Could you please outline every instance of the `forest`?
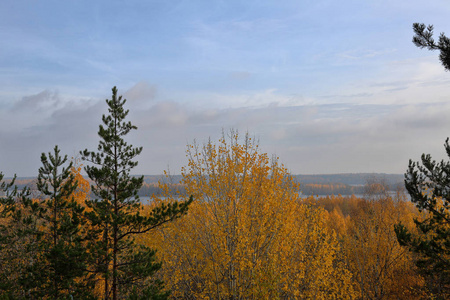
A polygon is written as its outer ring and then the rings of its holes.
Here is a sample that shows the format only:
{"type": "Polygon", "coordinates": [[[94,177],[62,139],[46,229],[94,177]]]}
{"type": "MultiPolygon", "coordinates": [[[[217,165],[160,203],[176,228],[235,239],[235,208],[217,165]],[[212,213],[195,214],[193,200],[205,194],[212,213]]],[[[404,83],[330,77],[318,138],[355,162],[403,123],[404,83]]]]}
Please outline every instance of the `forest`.
{"type": "Polygon", "coordinates": [[[43,153],[35,190],[19,189],[12,179],[1,182],[0,230],[0,299],[418,299],[427,298],[444,299],[449,297],[448,262],[448,197],[442,189],[428,184],[428,192],[420,182],[415,163],[411,163],[406,182],[408,191],[415,200],[414,186],[419,194],[434,201],[427,206],[414,205],[401,189],[394,195],[383,179],[371,178],[364,187],[364,197],[334,195],[323,197],[300,197],[302,188],[279,159],[262,152],[248,134],[242,136],[235,130],[224,132],[221,139],[201,145],[194,143],[186,146],[187,165],[181,170],[181,179],[160,181],[151,202],[142,204],[138,193],[145,184],[144,177],[131,176],[130,171],[139,163],[135,159],[143,149],[126,144],[125,135],[137,127],[124,120],[129,112],[124,107],[125,102],[114,87],[112,99],[107,101],[109,115],[103,117],[99,132],[99,152],[85,150],[80,152],[82,160],[69,161],[56,146],[52,152],[43,153]],[[426,246],[434,246],[432,255],[422,248],[426,246]]]}
{"type": "MultiPolygon", "coordinates": [[[[144,176],[131,176],[142,148],[127,144],[126,135],[137,127],[127,120],[126,102],[114,86],[111,99],[107,99],[108,114],[102,116],[98,132],[99,142],[96,151],[80,150],[80,160],[69,160],[56,145],[50,153],[42,153],[35,189],[19,188],[14,179],[4,180],[4,174],[0,172],[0,299],[331,299],[450,299],[450,161],[434,161],[430,155],[423,155],[420,162],[410,161],[404,179],[406,191],[399,189],[393,194],[390,187],[381,179],[373,178],[365,184],[363,197],[335,195],[320,197],[301,197],[302,187],[279,159],[261,151],[258,144],[247,134],[242,135],[236,130],[224,131],[218,141],[209,140],[206,144],[189,143],[186,148],[187,163],[178,181],[160,181],[149,203],[140,203],[139,192],[144,185],[144,176]]],[[[449,40],[442,34],[437,45],[432,38],[432,27],[414,23],[416,45],[449,54],[449,40]]],[[[445,69],[450,67],[448,55],[440,55],[445,69]]],[[[323,183],[331,190],[345,187],[323,183]]],[[[444,147],[450,157],[450,144],[448,138],[444,147]]]]}

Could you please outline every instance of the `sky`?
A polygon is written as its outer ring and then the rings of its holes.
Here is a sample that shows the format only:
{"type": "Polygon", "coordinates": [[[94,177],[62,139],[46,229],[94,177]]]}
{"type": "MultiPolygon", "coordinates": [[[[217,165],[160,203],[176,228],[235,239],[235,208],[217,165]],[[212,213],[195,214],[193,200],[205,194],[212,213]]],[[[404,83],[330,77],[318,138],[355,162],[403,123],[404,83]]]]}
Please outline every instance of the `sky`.
{"type": "Polygon", "coordinates": [[[450,34],[450,3],[446,1],[360,1],[352,0],[214,1],[180,0],[114,1],[5,0],[0,2],[0,171],[6,176],[37,176],[41,152],[50,152],[57,144],[63,153],[76,159],[82,149],[96,150],[99,139],[97,133],[102,114],[107,112],[106,99],[111,97],[111,87],[116,86],[125,98],[130,120],[139,129],[129,134],[127,141],[135,146],[144,146],[133,174],[162,174],[165,169],[179,175],[182,166],[187,166],[186,145],[218,140],[222,133],[233,129],[258,139],[261,151],[274,155],[294,174],[369,173],[405,173],[409,159],[419,160],[422,153],[429,153],[438,160],[445,158],[444,142],[450,134],[450,75],[439,62],[438,53],[418,48],[411,42],[414,22],[434,25],[436,38],[441,32],[450,34]]]}

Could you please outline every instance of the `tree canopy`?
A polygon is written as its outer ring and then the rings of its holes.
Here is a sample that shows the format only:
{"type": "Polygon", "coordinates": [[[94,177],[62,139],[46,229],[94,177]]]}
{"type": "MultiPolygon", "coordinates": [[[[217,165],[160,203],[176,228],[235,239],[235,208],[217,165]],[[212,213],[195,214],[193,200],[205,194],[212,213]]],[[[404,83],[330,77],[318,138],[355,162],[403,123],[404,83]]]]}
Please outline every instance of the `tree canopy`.
{"type": "Polygon", "coordinates": [[[338,259],[338,242],[334,232],[325,226],[325,213],[323,209],[302,203],[299,197],[297,184],[284,166],[274,157],[270,158],[266,153],[261,152],[257,143],[247,135],[242,140],[236,131],[230,131],[216,143],[209,141],[202,146],[195,144],[188,145],[187,152],[189,162],[182,172],[183,182],[188,193],[195,197],[187,215],[181,220],[161,228],[159,238],[151,239],[160,250],[164,266],[160,274],[168,284],[175,299],[300,299],[319,298],[353,299],[356,294],[351,283],[351,274],[343,262],[338,259]]]}

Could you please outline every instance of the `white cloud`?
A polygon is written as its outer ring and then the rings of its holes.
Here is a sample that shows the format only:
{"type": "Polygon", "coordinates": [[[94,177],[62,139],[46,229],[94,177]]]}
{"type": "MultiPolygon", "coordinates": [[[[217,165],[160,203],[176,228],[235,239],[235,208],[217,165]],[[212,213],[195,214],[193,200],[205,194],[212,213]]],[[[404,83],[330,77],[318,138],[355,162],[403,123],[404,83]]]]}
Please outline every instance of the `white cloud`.
{"type": "MultiPolygon", "coordinates": [[[[132,123],[138,126],[139,130],[129,135],[132,145],[144,147],[136,173],[159,174],[170,165],[172,172],[177,173],[187,162],[184,155],[185,145],[195,139],[202,143],[210,136],[214,141],[224,129],[235,128],[243,134],[247,131],[260,139],[262,151],[277,154],[289,169],[295,173],[372,172],[404,172],[409,158],[418,159],[422,152],[437,153],[438,157],[442,157],[442,148],[450,123],[446,117],[450,109],[450,104],[443,102],[400,104],[370,104],[340,103],[316,104],[299,99],[295,102],[288,96],[279,95],[273,90],[264,91],[253,96],[245,95],[234,95],[235,102],[221,107],[202,107],[160,99],[152,85],[141,83],[125,93],[131,100],[127,103],[132,123]],[[137,99],[153,97],[146,108],[137,99]]],[[[44,91],[38,94],[24,97],[14,107],[0,111],[1,120],[14,122],[17,126],[11,130],[2,129],[2,152],[0,164],[6,174],[33,175],[38,171],[40,153],[50,151],[56,143],[71,156],[83,148],[95,149],[98,141],[97,132],[102,113],[106,112],[105,102],[93,99],[78,99],[60,95],[55,92],[44,91]]],[[[226,95],[215,95],[221,99],[227,99],[226,95]]]]}

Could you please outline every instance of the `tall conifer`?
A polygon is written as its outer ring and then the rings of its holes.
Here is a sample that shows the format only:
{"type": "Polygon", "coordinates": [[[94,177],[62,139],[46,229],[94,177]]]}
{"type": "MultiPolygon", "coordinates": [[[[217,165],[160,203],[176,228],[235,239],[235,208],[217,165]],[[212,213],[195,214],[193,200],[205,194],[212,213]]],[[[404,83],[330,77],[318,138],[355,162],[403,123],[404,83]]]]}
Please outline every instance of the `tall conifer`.
{"type": "MultiPolygon", "coordinates": [[[[439,163],[433,160],[430,154],[423,154],[420,162],[409,161],[408,169],[405,175],[405,186],[413,202],[420,211],[426,212],[422,220],[418,219],[414,221],[420,234],[409,232],[404,225],[400,224],[395,227],[398,240],[401,245],[407,246],[413,251],[419,254],[417,264],[421,271],[427,276],[429,288],[438,299],[450,299],[450,161],[441,160],[439,163]]],[[[414,34],[413,43],[420,48],[426,48],[431,51],[440,50],[439,58],[446,71],[450,71],[450,38],[441,33],[437,42],[433,39],[433,25],[426,26],[422,23],[413,23],[414,34]]],[[[450,145],[448,137],[444,145],[448,157],[450,157],[450,145]]]]}
{"type": "Polygon", "coordinates": [[[109,114],[102,117],[103,125],[99,125],[99,139],[98,152],[85,150],[81,152],[83,159],[93,164],[84,168],[94,184],[91,188],[96,197],[87,204],[92,210],[87,214],[92,226],[91,235],[91,252],[94,256],[96,268],[93,270],[103,277],[104,299],[114,299],[123,298],[126,294],[147,299],[163,299],[167,297],[167,293],[161,292],[162,286],[160,282],[149,281],[154,272],[160,268],[160,264],[155,262],[155,251],[146,247],[136,245],[134,236],[148,231],[180,216],[186,211],[190,200],[181,203],[175,202],[157,207],[147,216],[142,215],[142,206],[139,201],[138,192],[143,183],[143,176],[135,177],[130,175],[131,170],[139,163],[133,159],[142,152],[142,147],[134,147],[126,142],[124,138],[130,131],[138,128],[125,120],[129,111],[124,109],[125,99],[117,95],[117,90],[115,86],[112,90],[112,99],[106,100],[109,114]],[[137,285],[146,283],[145,289],[136,289],[137,285]]]}
{"type": "Polygon", "coordinates": [[[34,286],[34,295],[38,297],[48,296],[52,299],[65,299],[70,297],[90,299],[90,287],[85,285],[87,251],[84,244],[84,235],[81,229],[84,208],[74,200],[73,194],[77,187],[77,183],[72,172],[72,162],[64,166],[67,161],[67,155],[61,157],[59,148],[55,146],[53,153],[42,153],[41,158],[42,166],[39,170],[37,181],[37,187],[40,192],[42,200],[36,201],[29,201],[24,203],[30,210],[32,215],[35,216],[37,225],[35,231],[31,233],[36,241],[35,246],[39,254],[35,259],[34,263],[28,266],[22,277],[22,281],[27,282],[30,286],[34,286]]]}
{"type": "Polygon", "coordinates": [[[74,164],[70,162],[65,168],[64,165],[67,161],[67,155],[61,157],[59,148],[55,145],[54,154],[48,152],[48,156],[42,153],[41,158],[42,166],[39,170],[37,188],[45,198],[43,204],[45,211],[41,216],[47,229],[45,233],[45,253],[44,257],[49,271],[39,270],[48,276],[46,284],[46,293],[52,295],[53,300],[69,296],[86,298],[87,287],[83,288],[83,281],[79,278],[84,277],[86,268],[85,264],[87,255],[84,243],[84,237],[81,227],[84,209],[80,204],[75,201],[73,194],[77,187],[77,183],[71,170],[74,164]]]}
{"type": "Polygon", "coordinates": [[[10,274],[7,274],[9,283],[2,288],[11,298],[31,298],[66,299],[72,297],[78,299],[92,299],[91,292],[92,287],[86,284],[86,259],[87,255],[81,226],[84,209],[72,198],[77,185],[76,181],[71,171],[72,163],[64,167],[67,161],[67,156],[62,157],[57,145],[52,153],[42,154],[41,158],[42,166],[39,170],[37,188],[40,193],[39,199],[30,199],[28,190],[19,192],[10,185],[6,197],[2,199],[4,223],[1,229],[1,242],[10,244],[4,249],[12,250],[11,245],[15,245],[15,251],[3,251],[4,258],[8,259],[10,274]]]}

